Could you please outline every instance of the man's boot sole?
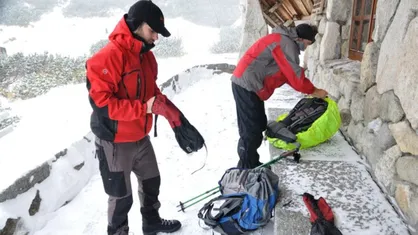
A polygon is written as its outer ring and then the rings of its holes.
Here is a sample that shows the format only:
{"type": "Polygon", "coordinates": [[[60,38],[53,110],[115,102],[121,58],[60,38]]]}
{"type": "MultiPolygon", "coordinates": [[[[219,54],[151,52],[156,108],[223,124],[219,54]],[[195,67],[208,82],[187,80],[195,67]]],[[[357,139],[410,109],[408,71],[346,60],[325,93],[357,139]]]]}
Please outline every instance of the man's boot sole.
{"type": "Polygon", "coordinates": [[[161,233],[159,232],[166,233],[172,233],[180,229],[181,228],[181,224],[177,225],[179,226],[173,228],[169,230],[161,230],[150,232],[143,232],[143,235],[157,235],[157,233],[161,233]]]}

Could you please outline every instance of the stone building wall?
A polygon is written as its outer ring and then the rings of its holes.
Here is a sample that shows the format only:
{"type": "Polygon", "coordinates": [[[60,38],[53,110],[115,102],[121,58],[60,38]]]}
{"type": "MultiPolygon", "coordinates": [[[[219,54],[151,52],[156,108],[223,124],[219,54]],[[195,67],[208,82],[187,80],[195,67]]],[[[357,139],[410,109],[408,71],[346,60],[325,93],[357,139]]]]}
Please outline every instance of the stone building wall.
{"type": "Polygon", "coordinates": [[[327,0],[326,14],[314,17],[315,22],[319,27],[319,32],[316,43],[307,48],[305,55],[305,66],[307,70],[307,74],[316,85],[327,90],[332,98],[338,102],[343,121],[342,130],[356,148],[358,152],[365,156],[370,166],[371,171],[387,194],[394,198],[409,223],[417,228],[418,222],[418,61],[418,0],[378,0],[376,14],[376,23],[373,35],[373,41],[367,44],[363,57],[361,62],[348,59],[348,45],[352,7],[352,1],[327,0]]]}
{"type": "Polygon", "coordinates": [[[239,56],[237,59],[241,58],[247,49],[260,38],[268,34],[268,27],[265,20],[264,20],[262,11],[261,6],[259,0],[240,0],[241,19],[243,23],[242,32],[242,37],[240,41],[240,47],[239,56]]]}

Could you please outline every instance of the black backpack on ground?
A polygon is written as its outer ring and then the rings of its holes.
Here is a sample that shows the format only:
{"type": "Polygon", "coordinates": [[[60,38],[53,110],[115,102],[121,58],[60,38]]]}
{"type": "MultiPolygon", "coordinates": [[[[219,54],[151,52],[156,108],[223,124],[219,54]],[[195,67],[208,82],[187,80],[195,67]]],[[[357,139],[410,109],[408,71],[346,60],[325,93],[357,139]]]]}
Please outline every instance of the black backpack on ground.
{"type": "Polygon", "coordinates": [[[266,136],[273,138],[277,138],[282,140],[288,143],[294,143],[297,139],[296,134],[308,130],[315,121],[327,110],[328,104],[325,100],[318,98],[302,98],[296,105],[289,113],[284,119],[278,122],[275,120],[269,122],[267,126],[266,132],[266,136]]]}

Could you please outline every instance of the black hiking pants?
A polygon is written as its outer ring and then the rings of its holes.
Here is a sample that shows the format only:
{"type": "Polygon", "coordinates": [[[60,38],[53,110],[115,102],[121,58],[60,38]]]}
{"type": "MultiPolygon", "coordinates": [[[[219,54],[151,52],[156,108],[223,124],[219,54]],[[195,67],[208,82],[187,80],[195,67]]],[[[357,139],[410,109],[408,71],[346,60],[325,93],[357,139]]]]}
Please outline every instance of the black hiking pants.
{"type": "Polygon", "coordinates": [[[108,204],[108,226],[107,231],[108,235],[128,235],[129,230],[128,223],[128,214],[133,203],[131,183],[130,177],[132,171],[136,175],[138,182],[138,191],[141,208],[142,220],[143,224],[148,224],[159,223],[160,219],[158,211],[160,207],[160,203],[158,199],[160,184],[160,175],[153,147],[148,135],[140,141],[127,143],[114,143],[96,138],[96,151],[99,161],[99,167],[103,182],[105,192],[109,195],[108,204]]]}
{"type": "Polygon", "coordinates": [[[261,144],[263,139],[263,131],[265,131],[267,126],[267,118],[265,112],[264,102],[258,97],[256,93],[247,90],[233,83],[232,84],[232,88],[234,99],[236,104],[237,118],[240,140],[239,138],[237,150],[240,157],[237,167],[244,168],[249,168],[251,169],[261,165],[259,159],[260,157],[257,151],[261,144]]]}

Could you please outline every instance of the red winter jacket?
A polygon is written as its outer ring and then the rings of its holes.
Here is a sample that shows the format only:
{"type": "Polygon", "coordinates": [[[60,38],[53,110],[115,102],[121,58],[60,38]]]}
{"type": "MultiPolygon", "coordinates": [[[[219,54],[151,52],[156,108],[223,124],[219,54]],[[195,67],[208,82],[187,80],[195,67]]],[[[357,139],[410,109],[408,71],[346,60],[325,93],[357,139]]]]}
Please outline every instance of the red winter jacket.
{"type": "Polygon", "coordinates": [[[294,40],[297,36],[295,28],[276,27],[272,33],[259,39],[247,50],[238,63],[236,68],[233,73],[231,81],[249,91],[255,92],[261,100],[267,100],[273,93],[276,88],[281,86],[286,83],[296,90],[311,95],[314,91],[314,85],[304,76],[304,69],[299,66],[299,56],[300,52],[298,46],[294,40]]]}
{"type": "Polygon", "coordinates": [[[93,111],[90,124],[93,133],[101,139],[114,142],[135,142],[145,137],[150,132],[152,125],[152,114],[147,114],[147,100],[156,95],[161,93],[156,83],[157,75],[157,63],[153,54],[151,51],[140,54],[143,43],[133,37],[123,17],[119,22],[109,37],[110,42],[98,52],[86,61],[87,77],[87,86],[89,93],[89,98],[93,111]]]}

